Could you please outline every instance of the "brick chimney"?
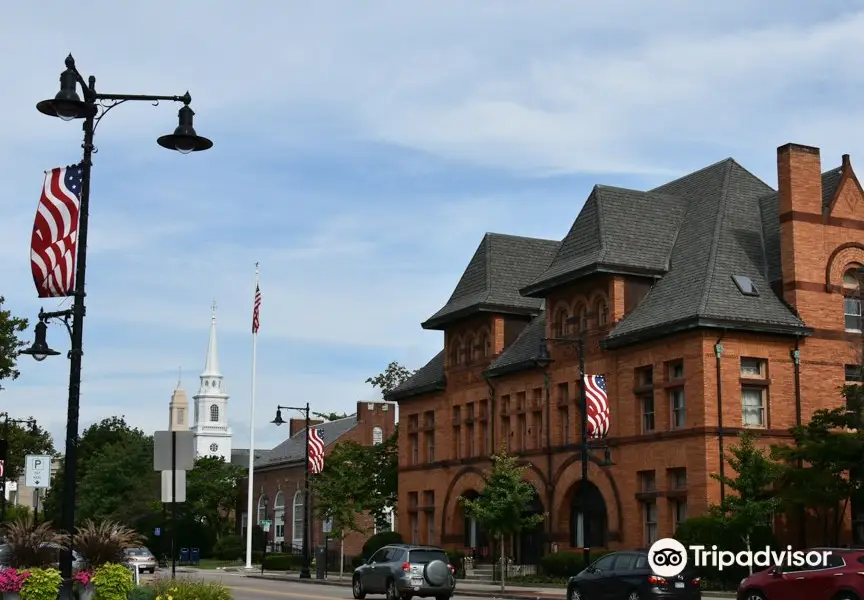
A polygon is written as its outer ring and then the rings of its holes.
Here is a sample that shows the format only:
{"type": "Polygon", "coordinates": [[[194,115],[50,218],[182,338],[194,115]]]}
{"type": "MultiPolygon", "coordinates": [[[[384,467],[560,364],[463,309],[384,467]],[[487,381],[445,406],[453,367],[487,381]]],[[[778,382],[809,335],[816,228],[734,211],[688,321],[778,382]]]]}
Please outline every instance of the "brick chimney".
{"type": "Polygon", "coordinates": [[[777,148],[779,220],[783,294],[785,300],[796,309],[804,320],[808,321],[807,309],[813,303],[805,301],[804,296],[814,293],[812,289],[814,283],[823,281],[826,260],[823,239],[824,228],[823,223],[822,178],[820,152],[818,148],[790,143],[777,148]]]}
{"type": "MultiPolygon", "coordinates": [[[[305,424],[305,418],[291,418],[289,421],[289,437],[293,437],[297,433],[303,431],[305,424]]],[[[323,420],[317,419],[310,419],[310,426],[313,427],[322,423],[323,423],[323,420]]]]}

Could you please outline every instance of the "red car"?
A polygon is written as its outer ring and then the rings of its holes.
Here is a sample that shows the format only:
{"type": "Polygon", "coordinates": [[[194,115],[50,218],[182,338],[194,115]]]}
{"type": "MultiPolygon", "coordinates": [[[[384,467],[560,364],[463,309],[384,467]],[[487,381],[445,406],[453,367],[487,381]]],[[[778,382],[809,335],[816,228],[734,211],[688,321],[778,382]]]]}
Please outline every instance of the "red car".
{"type": "Polygon", "coordinates": [[[775,567],[760,571],[742,580],[737,593],[737,600],[864,600],[864,550],[836,548],[816,548],[808,551],[823,552],[830,551],[825,565],[794,567],[789,566],[775,567]]]}

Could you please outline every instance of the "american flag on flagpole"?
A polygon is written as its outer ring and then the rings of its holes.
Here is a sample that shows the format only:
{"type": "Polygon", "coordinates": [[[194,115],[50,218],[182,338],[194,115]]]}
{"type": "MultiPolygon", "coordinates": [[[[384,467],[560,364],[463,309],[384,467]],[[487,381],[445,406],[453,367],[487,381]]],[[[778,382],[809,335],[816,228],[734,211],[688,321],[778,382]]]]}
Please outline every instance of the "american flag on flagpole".
{"type": "Polygon", "coordinates": [[[260,312],[262,297],[260,289],[260,285],[256,284],[256,288],[255,292],[252,325],[252,333],[257,334],[259,329],[260,323],[260,312]]]}
{"type": "Polygon", "coordinates": [[[598,439],[606,437],[609,433],[610,421],[610,409],[608,399],[606,381],[605,377],[601,375],[585,375],[584,380],[586,395],[588,434],[590,438],[598,439]]]}
{"type": "Polygon", "coordinates": [[[323,439],[320,432],[317,428],[308,428],[308,435],[309,457],[309,469],[312,474],[318,474],[322,472],[324,468],[324,451],[325,447],[323,439]]]}
{"type": "Polygon", "coordinates": [[[75,286],[76,255],[83,170],[82,165],[65,166],[46,171],[31,238],[31,269],[35,285],[39,298],[65,297],[73,295],[75,286]]]}

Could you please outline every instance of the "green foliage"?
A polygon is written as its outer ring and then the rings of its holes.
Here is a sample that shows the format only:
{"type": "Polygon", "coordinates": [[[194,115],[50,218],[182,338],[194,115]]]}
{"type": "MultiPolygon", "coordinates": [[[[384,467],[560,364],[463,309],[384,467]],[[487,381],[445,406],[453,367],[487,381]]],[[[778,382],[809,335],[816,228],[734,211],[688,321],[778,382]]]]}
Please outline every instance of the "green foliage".
{"type": "Polygon", "coordinates": [[[454,575],[456,579],[462,579],[466,578],[464,560],[465,556],[464,552],[456,550],[448,550],[446,551],[448,558],[449,564],[454,567],[455,572],[454,575]]]}
{"type": "MultiPolygon", "coordinates": [[[[31,428],[29,425],[10,422],[8,426],[8,444],[7,459],[5,464],[7,480],[16,480],[24,474],[25,455],[32,454],[56,456],[51,434],[37,425],[31,428]]],[[[11,419],[26,421],[33,417],[9,415],[11,419]]]]}
{"type": "Polygon", "coordinates": [[[292,571],[301,569],[303,562],[303,556],[299,554],[277,553],[268,553],[263,558],[265,570],[282,571],[292,571]]]}
{"type": "Polygon", "coordinates": [[[245,556],[245,540],[238,535],[226,535],[219,539],[214,546],[213,553],[219,559],[225,561],[233,561],[238,560],[245,556]]]}
{"type": "Polygon", "coordinates": [[[381,548],[390,544],[398,544],[403,543],[403,538],[398,532],[392,531],[385,531],[371,536],[364,544],[362,548],[362,558],[367,559],[370,557],[381,548]]]}
{"type": "MultiPolygon", "coordinates": [[[[540,569],[544,577],[555,578],[567,578],[574,576],[580,572],[587,566],[584,562],[583,553],[581,552],[561,552],[548,554],[542,557],[540,561],[540,569]]],[[[604,550],[590,553],[590,561],[592,562],[607,554],[604,550]]],[[[514,583],[513,579],[510,583],[514,583]]]]}
{"type": "Polygon", "coordinates": [[[326,413],[312,412],[313,416],[326,421],[334,421],[346,418],[349,416],[347,413],[342,413],[334,412],[326,413]]]}
{"type": "Polygon", "coordinates": [[[137,532],[113,521],[103,521],[98,523],[88,519],[77,530],[73,537],[73,546],[79,553],[90,568],[97,568],[110,563],[123,563],[126,559],[126,550],[131,548],[140,547],[143,541],[137,532]]]}
{"type": "Polygon", "coordinates": [[[196,460],[194,468],[187,474],[187,501],[183,506],[186,519],[193,519],[202,524],[216,534],[217,538],[222,535],[226,535],[235,529],[231,515],[237,501],[238,487],[246,471],[242,467],[228,463],[221,457],[204,457],[196,460]]]}
{"type": "Polygon", "coordinates": [[[128,600],[155,600],[155,592],[152,586],[143,585],[132,588],[128,596],[128,600]]]}
{"type": "Polygon", "coordinates": [[[2,309],[6,298],[0,296],[0,380],[9,379],[16,380],[20,373],[17,368],[17,362],[20,350],[26,346],[27,342],[19,338],[18,334],[25,332],[28,327],[28,319],[11,316],[11,311],[2,309]]]}
{"type": "Polygon", "coordinates": [[[525,507],[534,499],[536,491],[532,485],[523,479],[527,467],[519,466],[516,458],[508,455],[503,448],[499,454],[491,456],[492,468],[484,474],[484,488],[474,500],[460,496],[459,500],[467,517],[475,519],[480,527],[494,539],[500,541],[507,536],[516,534],[523,530],[532,528],[545,520],[545,514],[525,514],[525,507]]]}
{"type": "Polygon", "coordinates": [[[768,456],[766,451],[757,447],[755,442],[757,438],[753,432],[745,431],[739,435],[739,444],[730,448],[724,459],[737,474],[735,478],[711,474],[712,478],[725,484],[727,493],[724,501],[710,508],[710,513],[720,522],[724,524],[724,528],[742,539],[747,549],[751,547],[750,540],[755,531],[766,524],[780,505],[780,500],[773,495],[772,488],[780,479],[783,473],[783,467],[768,456]]]}
{"type": "Polygon", "coordinates": [[[28,522],[32,522],[32,516],[33,518],[32,510],[27,505],[11,505],[7,504],[6,511],[6,516],[7,522],[23,521],[28,522]]]}
{"type": "Polygon", "coordinates": [[[230,589],[219,582],[199,580],[188,578],[180,578],[175,580],[165,579],[158,579],[152,585],[156,600],[192,600],[232,600],[230,589]]]}
{"type": "Polygon", "coordinates": [[[20,591],[21,600],[56,600],[60,586],[62,582],[62,578],[59,571],[53,568],[34,568],[29,571],[30,574],[25,581],[20,591]]]}
{"type": "Polygon", "coordinates": [[[412,371],[394,361],[387,366],[384,372],[373,377],[369,377],[365,382],[371,384],[372,386],[381,390],[385,397],[389,394],[402,383],[407,380],[415,374],[416,370],[412,371]]]}
{"type": "Polygon", "coordinates": [[[57,552],[56,547],[68,547],[69,537],[52,529],[51,523],[45,522],[33,527],[30,521],[23,520],[5,524],[5,530],[9,556],[10,566],[17,568],[40,568],[52,565],[57,559],[57,552]]]}
{"type": "Polygon", "coordinates": [[[95,570],[92,580],[95,590],[97,600],[126,600],[128,595],[135,586],[132,572],[126,567],[121,564],[104,564],[95,570]]]}

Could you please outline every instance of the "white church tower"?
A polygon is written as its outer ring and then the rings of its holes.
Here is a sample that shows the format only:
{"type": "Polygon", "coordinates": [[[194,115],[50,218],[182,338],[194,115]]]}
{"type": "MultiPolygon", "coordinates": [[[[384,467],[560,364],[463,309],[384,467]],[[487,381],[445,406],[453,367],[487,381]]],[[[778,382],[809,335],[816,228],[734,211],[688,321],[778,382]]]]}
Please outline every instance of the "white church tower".
{"type": "Polygon", "coordinates": [[[190,428],[194,432],[196,457],[220,456],[230,463],[232,452],[232,433],[227,422],[227,403],[229,398],[224,387],[223,378],[219,368],[216,328],[216,301],[213,302],[207,356],[204,370],[200,377],[200,386],[197,394],[193,396],[194,406],[194,421],[190,428]]]}

